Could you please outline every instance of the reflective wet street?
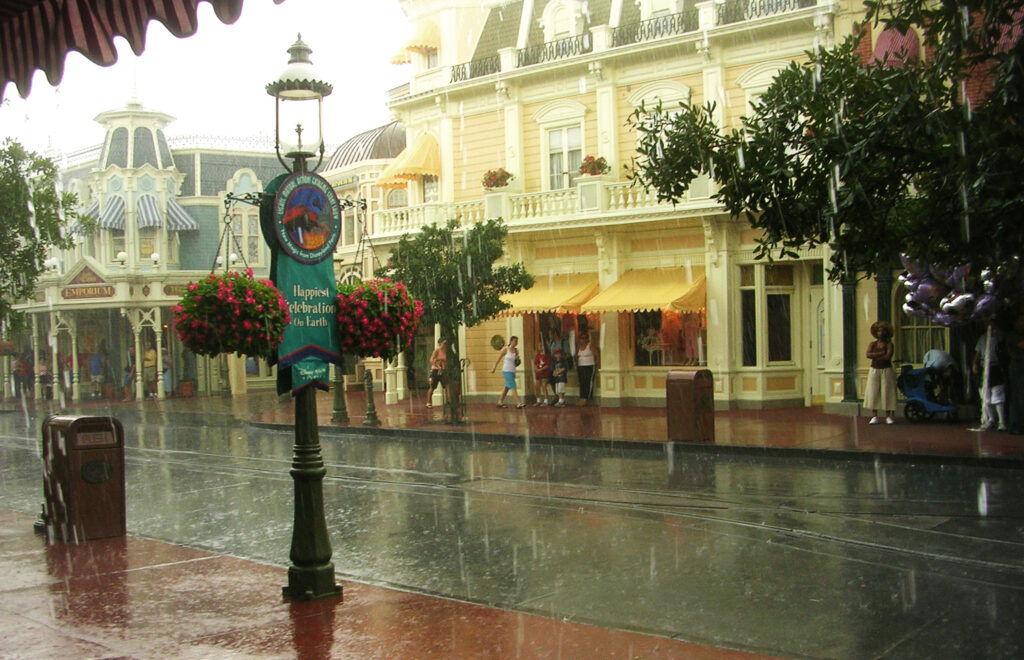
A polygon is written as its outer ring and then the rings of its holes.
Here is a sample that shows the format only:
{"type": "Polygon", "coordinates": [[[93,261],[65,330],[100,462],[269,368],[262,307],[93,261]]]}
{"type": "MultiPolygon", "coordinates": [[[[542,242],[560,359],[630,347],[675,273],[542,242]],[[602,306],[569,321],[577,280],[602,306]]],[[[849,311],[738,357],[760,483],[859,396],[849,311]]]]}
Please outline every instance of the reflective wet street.
{"type": "MultiPolygon", "coordinates": [[[[1024,652],[1024,482],[1021,464],[959,459],[770,453],[755,449],[723,453],[700,447],[673,445],[622,448],[506,442],[340,433],[323,428],[320,436],[326,468],[324,496],[335,567],[340,578],[483,604],[558,619],[785,657],[1020,657],[1024,652]]],[[[139,409],[117,411],[125,428],[128,535],[281,566],[287,565],[292,529],[291,430],[250,425],[230,417],[139,409]]],[[[35,514],[41,501],[38,412],[0,414],[0,508],[35,514]]]]}

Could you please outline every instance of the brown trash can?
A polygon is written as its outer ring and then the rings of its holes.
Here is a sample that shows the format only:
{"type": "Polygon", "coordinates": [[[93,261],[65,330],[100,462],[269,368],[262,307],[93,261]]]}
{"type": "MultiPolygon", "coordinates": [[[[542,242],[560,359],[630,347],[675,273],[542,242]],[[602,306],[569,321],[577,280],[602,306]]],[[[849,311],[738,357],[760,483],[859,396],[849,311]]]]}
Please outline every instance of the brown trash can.
{"type": "Polygon", "coordinates": [[[667,437],[670,442],[715,443],[714,417],[713,376],[711,370],[703,369],[694,371],[671,371],[666,378],[667,437]]]}
{"type": "Polygon", "coordinates": [[[48,418],[42,425],[44,476],[45,521],[52,532],[52,540],[72,542],[126,535],[125,473],[124,462],[124,431],[120,422],[113,417],[56,415],[48,418]]]}

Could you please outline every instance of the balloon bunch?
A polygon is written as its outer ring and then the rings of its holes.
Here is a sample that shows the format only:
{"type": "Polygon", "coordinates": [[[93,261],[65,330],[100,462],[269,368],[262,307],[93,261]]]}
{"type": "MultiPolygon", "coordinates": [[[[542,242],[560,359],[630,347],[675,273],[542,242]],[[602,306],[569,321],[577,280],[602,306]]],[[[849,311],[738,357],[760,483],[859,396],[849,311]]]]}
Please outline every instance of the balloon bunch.
{"type": "Polygon", "coordinates": [[[974,321],[987,322],[1012,303],[1024,293],[1024,272],[1018,255],[994,269],[985,269],[977,274],[969,264],[950,269],[943,269],[915,262],[902,254],[901,260],[906,271],[898,277],[907,292],[903,306],[904,314],[916,316],[925,316],[934,322],[944,326],[958,325],[974,321]]]}

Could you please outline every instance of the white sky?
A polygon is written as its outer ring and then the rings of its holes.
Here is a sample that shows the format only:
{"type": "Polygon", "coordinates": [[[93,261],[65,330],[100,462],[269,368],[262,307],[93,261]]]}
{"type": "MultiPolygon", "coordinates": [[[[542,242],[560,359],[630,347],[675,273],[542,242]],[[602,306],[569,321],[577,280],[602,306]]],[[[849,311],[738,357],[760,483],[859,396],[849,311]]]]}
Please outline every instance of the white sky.
{"type": "Polygon", "coordinates": [[[144,53],[137,58],[124,40],[117,37],[118,61],[110,67],[98,67],[76,51],[68,55],[61,84],[54,89],[40,70],[35,72],[28,100],[22,99],[13,83],[6,86],[0,112],[0,141],[11,136],[30,149],[43,153],[53,150],[68,152],[98,144],[103,138],[102,126],[92,120],[101,112],[123,108],[133,92],[146,108],[171,115],[177,119],[166,128],[168,139],[183,135],[242,136],[274,134],[274,100],[264,89],[287,65],[287,49],[299,33],[312,50],[311,59],[322,79],[334,85],[334,93],[324,100],[324,133],[328,145],[337,145],[356,134],[386,123],[392,119],[386,105],[386,91],[409,81],[410,66],[395,66],[389,61],[411,35],[412,29],[395,0],[288,0],[277,6],[270,0],[245,0],[240,18],[232,26],[220,23],[208,2],[199,3],[198,31],[191,37],[176,39],[159,22],[149,22],[144,53]]]}

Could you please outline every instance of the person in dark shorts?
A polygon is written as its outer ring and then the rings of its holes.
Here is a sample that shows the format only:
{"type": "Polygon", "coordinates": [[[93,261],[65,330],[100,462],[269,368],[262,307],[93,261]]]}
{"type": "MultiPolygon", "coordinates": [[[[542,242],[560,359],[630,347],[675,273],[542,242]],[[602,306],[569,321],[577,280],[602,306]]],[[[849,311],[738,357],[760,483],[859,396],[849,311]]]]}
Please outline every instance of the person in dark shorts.
{"type": "Polygon", "coordinates": [[[426,408],[433,407],[432,399],[434,392],[439,384],[443,387],[445,384],[445,377],[447,340],[441,339],[430,357],[430,373],[429,380],[430,384],[427,396],[426,408]]]}

